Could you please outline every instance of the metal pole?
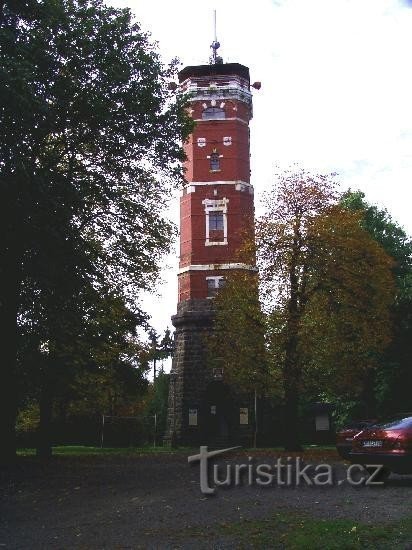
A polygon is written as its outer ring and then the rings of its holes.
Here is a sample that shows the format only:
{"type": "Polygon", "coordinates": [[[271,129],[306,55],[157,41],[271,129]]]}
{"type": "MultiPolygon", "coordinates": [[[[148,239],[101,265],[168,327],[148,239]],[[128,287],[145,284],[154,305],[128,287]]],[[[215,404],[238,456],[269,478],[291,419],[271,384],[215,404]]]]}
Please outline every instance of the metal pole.
{"type": "Polygon", "coordinates": [[[171,437],[171,446],[173,447],[175,446],[176,436],[176,385],[176,381],[177,375],[175,372],[171,372],[171,378],[173,397],[173,421],[171,437]]]}
{"type": "Polygon", "coordinates": [[[154,447],[156,447],[156,440],[157,424],[157,415],[155,412],[154,417],[154,447]]]}
{"type": "Polygon", "coordinates": [[[104,433],[105,419],[105,415],[102,415],[102,424],[101,441],[101,448],[103,448],[104,440],[104,433]]]}
{"type": "Polygon", "coordinates": [[[214,40],[212,46],[212,51],[213,51],[212,55],[213,63],[216,64],[217,58],[217,39],[216,20],[216,8],[214,11],[214,40]]]}
{"type": "Polygon", "coordinates": [[[258,428],[257,411],[257,391],[255,387],[254,398],[254,410],[255,422],[254,441],[254,448],[258,447],[257,446],[257,432],[258,428]]]}

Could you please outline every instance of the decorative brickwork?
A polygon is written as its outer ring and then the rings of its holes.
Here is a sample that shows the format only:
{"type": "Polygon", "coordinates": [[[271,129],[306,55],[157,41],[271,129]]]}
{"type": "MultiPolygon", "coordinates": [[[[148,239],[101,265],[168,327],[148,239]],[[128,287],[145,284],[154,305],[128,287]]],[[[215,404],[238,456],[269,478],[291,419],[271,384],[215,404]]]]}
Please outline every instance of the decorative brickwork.
{"type": "Polygon", "coordinates": [[[178,282],[179,286],[177,314],[171,318],[175,329],[175,349],[171,374],[166,442],[187,445],[209,444],[219,446],[229,443],[250,445],[253,439],[254,421],[254,402],[250,397],[239,395],[225,384],[223,374],[210,369],[207,359],[207,336],[213,328],[213,298],[230,270],[255,270],[254,266],[241,263],[238,252],[246,235],[253,233],[253,188],[250,183],[249,122],[252,116],[252,102],[248,67],[235,63],[185,67],[179,75],[181,89],[191,93],[190,112],[196,124],[193,134],[185,145],[187,160],[185,164],[187,185],[183,187],[180,200],[180,256],[178,282]]]}

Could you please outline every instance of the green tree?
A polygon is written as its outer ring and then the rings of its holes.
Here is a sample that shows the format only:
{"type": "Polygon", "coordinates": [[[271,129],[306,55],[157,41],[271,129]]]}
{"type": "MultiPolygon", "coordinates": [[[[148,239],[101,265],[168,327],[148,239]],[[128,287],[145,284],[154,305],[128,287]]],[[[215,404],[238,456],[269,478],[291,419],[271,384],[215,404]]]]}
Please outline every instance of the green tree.
{"type": "Polygon", "coordinates": [[[357,212],[361,215],[361,222],[366,231],[383,247],[388,255],[392,257],[394,262],[392,269],[395,279],[395,297],[391,312],[393,323],[393,335],[392,340],[385,353],[380,359],[379,368],[371,372],[364,384],[363,401],[369,409],[361,414],[380,415],[395,413],[402,411],[409,411],[412,407],[409,388],[412,384],[412,370],[410,364],[410,358],[412,354],[412,243],[411,239],[399,225],[393,220],[388,211],[369,204],[361,191],[348,191],[342,198],[342,204],[346,207],[357,212]]]}
{"type": "Polygon", "coordinates": [[[169,391],[170,375],[161,371],[158,374],[158,375],[149,388],[149,390],[145,400],[144,412],[148,417],[153,418],[156,416],[156,429],[155,438],[158,445],[166,431],[166,427],[168,407],[168,399],[169,391]]]}
{"type": "Polygon", "coordinates": [[[171,357],[173,353],[173,339],[169,328],[167,327],[161,340],[159,341],[160,337],[152,327],[149,331],[150,349],[148,358],[153,362],[153,379],[156,380],[158,372],[157,367],[157,361],[161,362],[161,368],[162,370],[163,361],[169,357],[171,357]]]}
{"type": "Polygon", "coordinates": [[[143,359],[144,348],[137,338],[136,329],[143,321],[126,306],[122,297],[107,290],[103,295],[93,292],[79,304],[79,299],[70,304],[60,304],[66,308],[52,318],[50,309],[44,319],[39,313],[31,316],[29,323],[21,323],[19,366],[19,377],[26,386],[19,394],[25,398],[22,405],[35,399],[40,403],[40,419],[37,446],[39,456],[46,457],[51,455],[53,414],[58,408],[61,419],[66,416],[65,412],[74,407],[77,400],[83,413],[88,410],[91,417],[105,413],[112,414],[121,407],[130,406],[132,400],[140,395],[145,387],[143,377],[148,368],[143,359]],[[36,319],[36,324],[32,326],[31,319],[36,319]]]}
{"type": "MultiPolygon", "coordinates": [[[[275,392],[277,386],[268,371],[267,351],[265,346],[267,326],[259,299],[258,278],[256,273],[238,271],[227,277],[224,289],[221,289],[215,298],[215,318],[213,330],[208,339],[208,345],[211,367],[222,369],[225,382],[236,387],[242,392],[256,391],[260,394],[264,394],[270,385],[275,392]]],[[[242,254],[242,260],[247,261],[246,257],[242,254]]]]}
{"type": "Polygon", "coordinates": [[[57,348],[64,348],[64,327],[57,319],[74,302],[83,313],[87,306],[81,299],[83,288],[101,289],[107,287],[135,304],[140,289],[151,289],[158,272],[160,255],[169,248],[173,228],[163,216],[168,189],[180,176],[180,162],[184,156],[179,141],[189,135],[191,123],[184,113],[184,98],[175,98],[167,86],[176,71],[176,62],[165,68],[148,37],[132,19],[130,12],[106,6],[99,0],[29,0],[25,2],[3,0],[0,14],[0,95],[1,99],[0,186],[2,196],[1,227],[2,236],[0,269],[2,280],[0,301],[4,341],[0,377],[0,432],[2,461],[14,456],[14,430],[18,399],[16,362],[19,325],[23,318],[28,323],[32,312],[41,312],[41,324],[56,332],[53,338],[57,348]]]}

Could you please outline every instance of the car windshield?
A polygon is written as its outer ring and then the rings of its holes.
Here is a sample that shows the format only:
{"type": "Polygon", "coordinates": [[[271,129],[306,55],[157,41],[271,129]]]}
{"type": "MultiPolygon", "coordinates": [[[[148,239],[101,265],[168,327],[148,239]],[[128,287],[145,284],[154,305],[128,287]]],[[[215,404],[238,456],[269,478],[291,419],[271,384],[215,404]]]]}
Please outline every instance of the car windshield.
{"type": "Polygon", "coordinates": [[[394,429],[407,428],[412,427],[412,416],[408,416],[410,417],[391,419],[383,422],[379,422],[373,425],[373,427],[376,427],[384,429],[394,429]]]}

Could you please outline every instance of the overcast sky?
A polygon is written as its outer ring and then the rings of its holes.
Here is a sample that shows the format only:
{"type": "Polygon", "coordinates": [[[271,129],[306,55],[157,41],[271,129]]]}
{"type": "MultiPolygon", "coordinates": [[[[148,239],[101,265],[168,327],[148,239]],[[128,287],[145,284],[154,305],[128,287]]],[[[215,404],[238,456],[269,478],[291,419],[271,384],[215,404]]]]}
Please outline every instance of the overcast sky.
{"type": "MultiPolygon", "coordinates": [[[[411,234],[412,224],[410,209],[412,174],[412,0],[205,0],[110,0],[113,5],[130,7],[144,30],[150,31],[165,61],[177,56],[184,65],[207,64],[213,37],[213,10],[217,9],[217,37],[221,44],[219,52],[225,62],[238,62],[250,67],[251,81],[262,81],[261,91],[254,91],[254,117],[251,123],[251,153],[252,177],[257,205],[262,191],[273,183],[274,165],[286,166],[293,162],[320,172],[337,172],[343,188],[362,189],[368,201],[387,208],[393,217],[411,234]]],[[[158,287],[159,296],[145,301],[157,330],[163,330],[176,310],[177,286],[177,253],[166,261],[170,267],[164,271],[165,284],[158,287]]],[[[171,205],[171,217],[178,219],[178,198],[171,205]]]]}

